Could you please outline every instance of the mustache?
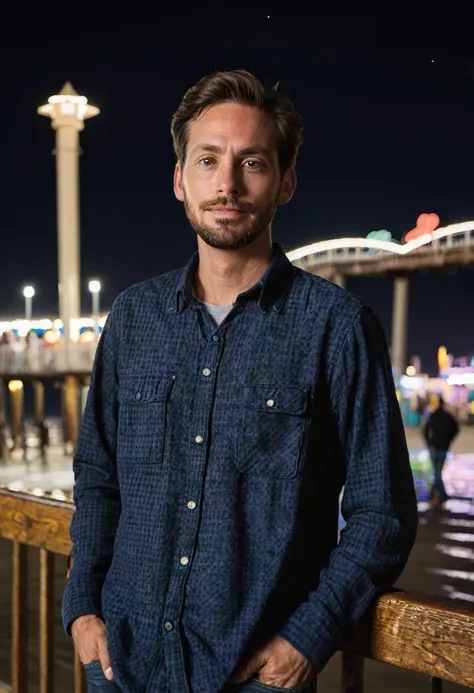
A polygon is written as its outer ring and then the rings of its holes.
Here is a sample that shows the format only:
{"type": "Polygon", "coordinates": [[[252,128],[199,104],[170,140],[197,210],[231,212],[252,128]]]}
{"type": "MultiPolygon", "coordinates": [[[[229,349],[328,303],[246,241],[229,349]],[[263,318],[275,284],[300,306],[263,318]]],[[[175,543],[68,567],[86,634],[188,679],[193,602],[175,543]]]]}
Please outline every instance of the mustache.
{"type": "Polygon", "coordinates": [[[254,207],[251,203],[239,201],[234,198],[219,197],[212,200],[201,203],[200,207],[201,211],[207,211],[212,209],[216,207],[228,207],[239,211],[240,212],[245,213],[254,212],[254,207]]]}

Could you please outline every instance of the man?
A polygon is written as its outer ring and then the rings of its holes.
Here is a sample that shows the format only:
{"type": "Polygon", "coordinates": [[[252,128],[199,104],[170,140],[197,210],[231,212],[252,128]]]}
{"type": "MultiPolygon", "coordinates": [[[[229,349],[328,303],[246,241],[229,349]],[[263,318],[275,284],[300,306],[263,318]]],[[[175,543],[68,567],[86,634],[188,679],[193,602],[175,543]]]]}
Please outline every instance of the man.
{"type": "Polygon", "coordinates": [[[444,407],[444,400],[440,396],[438,407],[430,416],[424,429],[424,434],[429,450],[433,468],[434,479],[431,491],[431,503],[435,508],[445,503],[449,498],[443,482],[442,473],[449,449],[459,432],[459,425],[457,421],[444,407]]]}
{"type": "Polygon", "coordinates": [[[337,286],[293,267],[279,246],[271,243],[271,225],[277,206],[291,200],[296,182],[294,167],[303,129],[293,105],[275,89],[267,89],[246,71],[210,74],[188,91],[173,118],[172,131],[177,160],[173,189],[197,235],[198,251],[186,268],[134,286],[116,300],[100,341],[74,465],[76,511],[72,526],[74,564],[64,598],[63,617],[86,669],[90,690],[166,693],[217,693],[221,691],[312,690],[312,682],[378,593],[397,580],[414,542],[417,504],[385,338],[371,310],[337,286]],[[337,548],[338,498],[344,484],[343,514],[348,522],[337,548]]]}

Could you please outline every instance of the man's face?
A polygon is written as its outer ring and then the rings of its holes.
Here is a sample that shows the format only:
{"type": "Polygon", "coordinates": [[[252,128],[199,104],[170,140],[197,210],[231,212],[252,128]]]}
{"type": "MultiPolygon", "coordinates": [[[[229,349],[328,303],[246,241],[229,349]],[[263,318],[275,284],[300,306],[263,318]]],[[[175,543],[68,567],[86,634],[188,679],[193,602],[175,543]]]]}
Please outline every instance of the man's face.
{"type": "Polygon", "coordinates": [[[257,109],[233,103],[224,103],[212,107],[188,126],[188,136],[185,162],[183,166],[177,165],[175,170],[174,189],[176,197],[184,203],[189,222],[204,242],[212,247],[224,250],[241,249],[256,240],[269,228],[278,204],[286,203],[291,197],[295,186],[295,178],[293,168],[281,175],[278,162],[274,126],[265,114],[257,109]]]}

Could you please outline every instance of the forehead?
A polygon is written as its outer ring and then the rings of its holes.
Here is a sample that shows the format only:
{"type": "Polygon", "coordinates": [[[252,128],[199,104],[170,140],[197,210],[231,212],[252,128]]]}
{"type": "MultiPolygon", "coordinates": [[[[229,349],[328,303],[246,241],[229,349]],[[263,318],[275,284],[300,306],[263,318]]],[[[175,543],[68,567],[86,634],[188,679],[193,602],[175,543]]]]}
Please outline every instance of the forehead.
{"type": "Polygon", "coordinates": [[[244,149],[254,147],[259,147],[276,151],[275,127],[269,116],[259,109],[249,106],[232,103],[221,103],[208,109],[196,119],[190,122],[188,126],[187,150],[189,155],[204,143],[214,145],[226,149],[244,149]]]}

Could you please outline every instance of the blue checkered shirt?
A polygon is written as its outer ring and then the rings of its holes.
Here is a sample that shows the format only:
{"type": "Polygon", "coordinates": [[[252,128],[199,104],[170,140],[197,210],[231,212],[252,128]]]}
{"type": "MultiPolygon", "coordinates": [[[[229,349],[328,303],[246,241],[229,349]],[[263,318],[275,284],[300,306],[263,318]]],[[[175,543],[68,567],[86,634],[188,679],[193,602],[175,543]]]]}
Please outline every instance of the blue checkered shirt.
{"type": "Polygon", "coordinates": [[[218,328],[191,291],[198,255],[184,268],[137,285],[120,294],[109,315],[98,348],[74,464],[76,509],[71,528],[74,563],[63,601],[63,618],[66,631],[80,614],[98,614],[106,624],[112,668],[123,692],[220,693],[235,667],[276,634],[286,639],[320,671],[378,593],[396,582],[412,547],[416,530],[416,503],[403,426],[396,397],[386,341],[376,316],[358,298],[327,281],[294,267],[276,244],[273,261],[259,283],[239,296],[227,318],[218,328]],[[338,542],[339,496],[344,486],[342,512],[347,523],[338,542]]]}

